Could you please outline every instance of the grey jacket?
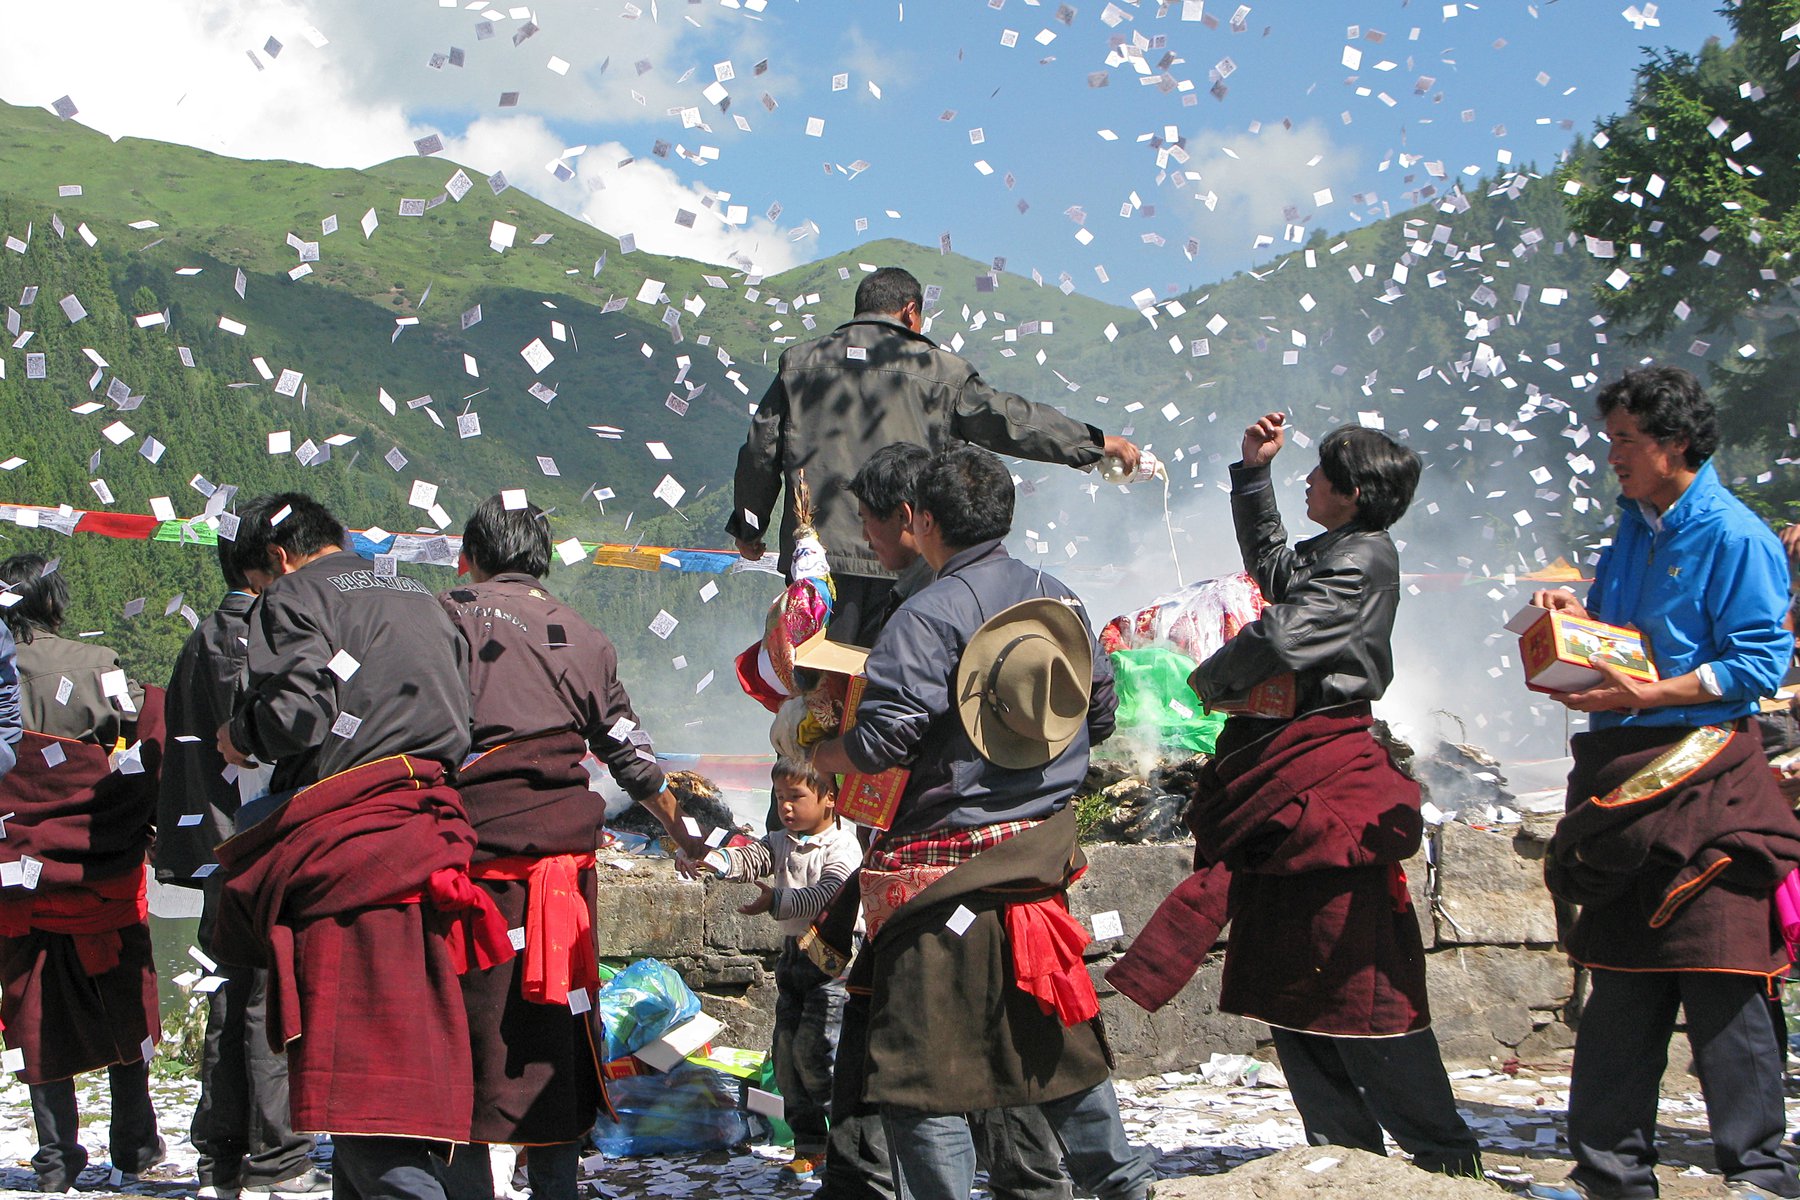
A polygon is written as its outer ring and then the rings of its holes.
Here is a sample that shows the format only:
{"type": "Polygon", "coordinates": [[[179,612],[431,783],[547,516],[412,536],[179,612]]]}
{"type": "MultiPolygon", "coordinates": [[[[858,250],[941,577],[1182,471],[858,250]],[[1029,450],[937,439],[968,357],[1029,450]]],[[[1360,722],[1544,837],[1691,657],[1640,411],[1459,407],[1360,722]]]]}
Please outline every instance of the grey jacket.
{"type": "Polygon", "coordinates": [[[788,569],[794,538],[793,484],[802,470],[814,502],[817,528],[834,571],[863,576],[892,577],[863,543],[855,498],[845,489],[849,480],[874,451],[896,442],[910,442],[937,451],[961,440],[1016,457],[1086,468],[1102,459],[1102,432],[1054,409],[990,387],[967,361],[886,315],[861,314],[828,335],[788,348],[780,358],[777,376],[759,405],[737,463],[733,511],[726,532],[738,539],[764,538],[777,497],[788,492],[780,527],[781,568],[788,569]]]}
{"type": "Polygon", "coordinates": [[[1110,658],[1095,649],[1090,704],[1086,726],[1054,760],[1027,771],[1000,767],[986,760],[975,748],[956,712],[955,676],[968,639],[985,620],[1021,601],[1043,595],[1068,601],[1093,635],[1081,602],[1058,580],[1009,556],[998,540],[962,550],[948,561],[937,579],[904,602],[884,627],[866,662],[867,687],[857,710],[857,722],[844,736],[844,750],[859,771],[871,773],[902,764],[911,770],[892,830],[905,834],[1047,818],[1067,804],[1087,773],[1090,747],[1112,735],[1117,704],[1110,658]]]}
{"type": "Polygon", "coordinates": [[[1289,547],[1266,467],[1247,467],[1240,463],[1230,467],[1232,513],[1245,570],[1254,576],[1270,607],[1192,672],[1189,683],[1204,703],[1241,699],[1258,683],[1289,671],[1297,674],[1297,713],[1350,701],[1380,699],[1393,677],[1391,639],[1399,598],[1399,568],[1397,551],[1387,532],[1360,528],[1354,522],[1289,547]]]}
{"type": "Polygon", "coordinates": [[[136,714],[144,702],[144,689],[134,680],[125,680],[125,693],[130,702],[130,712],[106,693],[104,676],[121,668],[116,650],[98,643],[66,638],[41,629],[31,629],[30,640],[17,645],[19,695],[24,727],[44,734],[99,744],[110,749],[135,726],[136,714]]]}
{"type": "Polygon", "coordinates": [[[246,680],[231,722],[231,741],[241,750],[276,766],[270,792],[286,792],[381,758],[404,754],[438,762],[454,772],[469,749],[471,704],[467,672],[468,649],[428,588],[407,576],[377,576],[373,563],[347,551],[328,554],[276,579],[249,614],[246,680]],[[331,667],[341,651],[355,662],[331,667]]]}

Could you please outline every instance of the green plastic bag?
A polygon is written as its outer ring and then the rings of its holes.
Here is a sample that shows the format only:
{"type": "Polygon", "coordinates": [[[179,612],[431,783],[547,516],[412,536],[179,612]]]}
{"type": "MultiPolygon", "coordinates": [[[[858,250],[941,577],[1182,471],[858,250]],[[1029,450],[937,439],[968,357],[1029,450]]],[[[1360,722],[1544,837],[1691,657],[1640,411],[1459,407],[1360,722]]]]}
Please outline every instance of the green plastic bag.
{"type": "Polygon", "coordinates": [[[1120,730],[1134,733],[1141,738],[1152,738],[1163,748],[1179,747],[1193,753],[1213,753],[1225,715],[1206,713],[1187,681],[1197,663],[1172,648],[1152,647],[1114,651],[1110,656],[1113,665],[1118,702],[1116,722],[1120,730]]]}
{"type": "MultiPolygon", "coordinates": [[[[779,1088],[775,1080],[774,1063],[771,1055],[765,1057],[756,1076],[748,1081],[759,1090],[773,1094],[779,1094],[779,1088]]],[[[782,1118],[764,1117],[770,1128],[770,1142],[775,1145],[791,1147],[794,1143],[794,1136],[791,1129],[782,1118]]]]}

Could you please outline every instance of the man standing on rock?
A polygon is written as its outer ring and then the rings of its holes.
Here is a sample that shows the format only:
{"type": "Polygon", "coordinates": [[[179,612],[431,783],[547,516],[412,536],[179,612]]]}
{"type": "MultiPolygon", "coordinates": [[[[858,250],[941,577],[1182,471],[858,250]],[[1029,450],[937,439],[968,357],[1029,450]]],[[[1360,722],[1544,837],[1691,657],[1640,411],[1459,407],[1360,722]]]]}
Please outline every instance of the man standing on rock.
{"type": "Polygon", "coordinates": [[[1232,709],[1186,817],[1196,837],[1196,873],[1168,898],[1106,977],[1119,991],[1153,1012],[1185,984],[1231,919],[1218,1008],[1267,1023],[1309,1142],[1384,1153],[1384,1130],[1427,1172],[1481,1178],[1480,1146],[1459,1113],[1430,1023],[1423,944],[1402,866],[1422,844],[1421,791],[1374,738],[1371,706],[1393,682],[1391,637],[1399,602],[1399,557],[1388,530],[1409,508],[1421,470],[1417,455],[1376,430],[1345,426],[1324,437],[1306,488],[1306,515],[1325,532],[1291,546],[1275,498],[1270,465],[1285,444],[1285,416],[1271,412],[1244,430],[1241,459],[1230,467],[1232,516],[1243,561],[1268,602],[1261,614],[1194,670],[1189,683],[1209,710],[1232,709]],[[1285,702],[1259,700],[1258,689],[1284,691],[1285,702]]]}
{"type": "Polygon", "coordinates": [[[1574,711],[1591,713],[1589,731],[1574,736],[1566,812],[1547,850],[1546,879],[1553,893],[1582,907],[1564,942],[1571,957],[1591,970],[1592,987],[1577,1033],[1567,1122],[1576,1166],[1564,1184],[1533,1184],[1530,1194],[1547,1200],[1655,1196],[1657,1100],[1678,1008],[1684,1012],[1719,1168],[1735,1196],[1800,1197],[1800,1179],[1784,1139],[1782,1058],[1765,1001],[1791,966],[1776,917],[1776,888],[1800,863],[1800,827],[1765,761],[1755,715],[1760,697],[1777,690],[1794,646],[1784,625],[1788,580],[1781,545],[1763,522],[1722,486],[1709,459],[1718,443],[1717,412],[1693,375],[1676,367],[1633,370],[1599,392],[1598,403],[1621,492],[1619,522],[1612,545],[1603,552],[1585,607],[1568,591],[1540,591],[1533,604],[1640,630],[1659,678],[1638,682],[1596,657],[1601,683],[1556,698],[1574,711]]]}
{"type": "Polygon", "coordinates": [[[738,459],[733,512],[726,528],[747,560],[762,558],[770,515],[784,487],[788,498],[780,527],[781,570],[787,572],[796,523],[793,500],[802,472],[816,509],[814,526],[827,550],[836,594],[830,620],[833,641],[868,645],[865,630],[883,608],[895,577],[862,542],[855,505],[844,484],[876,450],[895,442],[910,442],[939,452],[959,440],[1022,458],[1088,469],[1110,454],[1135,472],[1140,451],[1132,442],[1066,416],[1055,409],[988,386],[966,360],[942,348],[922,333],[924,297],[918,280],[903,268],[885,267],[868,274],[857,287],[854,318],[831,333],[782,352],[777,375],[758,406],[738,459]]]}
{"type": "Polygon", "coordinates": [[[468,1032],[458,975],[512,957],[506,928],[487,895],[466,877],[476,837],[448,777],[469,749],[467,650],[428,587],[344,550],[345,529],[309,495],[289,493],[254,500],[241,515],[245,554],[275,577],[251,613],[245,691],[217,739],[221,755],[240,768],[254,759],[274,763],[273,794],[239,811],[240,832],[217,848],[226,877],[217,946],[227,960],[269,967],[269,1041],[288,1048],[292,1119],[296,1130],[332,1134],[334,1194],[359,1200],[443,1200],[447,1144],[468,1142],[473,1095],[468,1032]],[[243,829],[250,809],[261,818],[243,829]]]}
{"type": "MultiPolygon", "coordinates": [[[[166,691],[165,710],[169,735],[161,775],[153,865],[161,884],[201,889],[203,896],[197,943],[207,954],[218,954],[212,942],[219,915],[222,876],[216,873],[216,846],[234,833],[237,809],[267,772],[241,773],[227,764],[216,746],[215,733],[231,716],[247,650],[250,612],[256,598],[273,579],[262,559],[245,557],[250,549],[266,545],[267,531],[245,531],[239,517],[239,538],[218,538],[219,563],[228,591],[216,611],[199,624],[182,648],[166,691]]],[[[227,1200],[238,1192],[300,1194],[330,1191],[331,1179],[311,1165],[312,1139],[294,1133],[290,1125],[287,1059],[267,1038],[268,976],[265,970],[220,961],[217,972],[224,981],[208,995],[206,1029],[199,1071],[200,1091],[190,1137],[199,1154],[197,1169],[201,1200],[227,1200]]],[[[271,511],[260,507],[251,516],[265,519],[271,511]]]]}
{"type": "Polygon", "coordinates": [[[591,747],[624,790],[653,813],[676,842],[698,857],[707,847],[689,834],[628,695],[616,676],[617,652],[608,638],[544,589],[552,548],[546,514],[531,504],[509,509],[498,494],[480,504],[465,526],[459,570],[470,579],[438,597],[467,650],[473,709],[473,757],[460,771],[458,786],[478,839],[470,874],[493,899],[509,928],[523,931],[524,953],[511,962],[463,975],[475,1078],[474,1145],[457,1150],[448,1175],[450,1200],[493,1200],[488,1144],[523,1144],[533,1200],[573,1200],[577,1194],[579,1145],[601,1101],[600,1050],[605,1041],[594,1002],[599,983],[593,928],[596,880],[593,849],[605,819],[604,800],[591,789],[582,758],[591,747]]]}
{"type": "Polygon", "coordinates": [[[1066,887],[1086,867],[1076,843],[1072,794],[1086,774],[1090,744],[1111,735],[1115,705],[1110,669],[1073,594],[1060,582],[1008,556],[1001,542],[1011,529],[1014,489],[1005,465],[986,451],[965,445],[938,454],[918,481],[912,535],[938,577],[895,611],[866,660],[867,687],[851,731],[814,749],[814,766],[823,771],[876,773],[905,761],[911,769],[894,823],[862,869],[862,894],[869,935],[849,982],[871,992],[863,1096],[881,1108],[899,1194],[906,1200],[968,1200],[976,1159],[967,1112],[1036,1103],[1057,1131],[1076,1177],[1093,1182],[1100,1200],[1143,1200],[1152,1180],[1147,1155],[1125,1141],[1096,996],[1080,954],[1090,937],[1067,912],[1066,887]]]}

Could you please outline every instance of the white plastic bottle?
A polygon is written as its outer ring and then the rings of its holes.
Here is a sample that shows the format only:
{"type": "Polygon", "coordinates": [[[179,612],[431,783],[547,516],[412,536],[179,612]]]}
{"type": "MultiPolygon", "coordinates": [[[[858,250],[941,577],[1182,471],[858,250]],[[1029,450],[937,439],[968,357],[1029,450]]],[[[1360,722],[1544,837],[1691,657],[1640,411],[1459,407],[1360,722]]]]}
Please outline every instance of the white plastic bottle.
{"type": "Polygon", "coordinates": [[[1122,459],[1114,455],[1108,455],[1103,458],[1099,468],[1101,476],[1106,482],[1117,485],[1145,482],[1164,474],[1163,467],[1155,455],[1147,450],[1141,450],[1136,472],[1128,472],[1122,459]]]}

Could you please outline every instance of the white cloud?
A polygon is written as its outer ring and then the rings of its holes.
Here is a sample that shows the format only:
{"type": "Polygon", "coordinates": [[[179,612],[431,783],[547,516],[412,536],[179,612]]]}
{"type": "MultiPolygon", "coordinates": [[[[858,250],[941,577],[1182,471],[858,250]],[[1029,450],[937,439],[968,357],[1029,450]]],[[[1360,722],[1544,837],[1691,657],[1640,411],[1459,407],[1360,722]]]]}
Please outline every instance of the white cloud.
{"type": "MultiPolygon", "coordinates": [[[[562,79],[541,67],[553,50],[546,31],[514,48],[505,22],[489,41],[475,42],[473,13],[450,11],[470,50],[471,76],[425,66],[425,47],[454,44],[437,8],[324,0],[307,13],[279,0],[196,0],[172,7],[105,0],[63,0],[58,23],[34,22],[0,43],[0,96],[14,103],[44,105],[67,93],[80,109],[77,120],[114,137],[133,136],[180,143],[239,158],[284,158],[332,167],[363,167],[412,153],[412,140],[438,130],[408,115],[415,103],[453,104],[430,86],[413,95],[409,78],[451,82],[465,99],[470,79],[483,80],[481,61],[526,54],[546,80],[562,79]],[[420,48],[416,65],[395,64],[408,41],[420,48]],[[80,53],[71,55],[65,39],[69,28],[81,29],[80,53]],[[282,45],[272,58],[265,47],[271,37],[282,45]]],[[[707,190],[653,159],[615,168],[632,153],[616,142],[590,150],[573,181],[560,184],[543,167],[568,145],[532,106],[532,114],[482,116],[460,137],[446,137],[448,156],[490,173],[499,169],[530,194],[615,234],[633,233],[642,249],[723,264],[747,258],[763,273],[779,272],[801,260],[782,230],[760,216],[737,227],[726,226],[706,205],[707,190]],[[696,214],[692,229],[674,224],[683,209],[696,214]]],[[[672,54],[678,35],[645,19],[621,23],[644,34],[614,51],[660,44],[672,54]]],[[[505,90],[525,90],[514,78],[505,90]]]]}
{"type": "Polygon", "coordinates": [[[1354,151],[1334,144],[1324,126],[1308,121],[1288,129],[1277,125],[1256,134],[1243,133],[1196,152],[1183,168],[1191,177],[1182,191],[1193,231],[1204,240],[1223,236],[1242,240],[1246,250],[1255,234],[1267,234],[1279,240],[1290,219],[1286,209],[1293,208],[1301,219],[1321,213],[1318,223],[1328,227],[1341,224],[1340,213],[1347,205],[1346,187],[1359,165],[1354,151]],[[1322,208],[1315,204],[1315,194],[1331,188],[1337,203],[1322,208]],[[1202,199],[1210,194],[1217,199],[1210,211],[1202,199]]]}
{"type": "Polygon", "coordinates": [[[447,154],[487,173],[502,169],[513,185],[615,236],[631,234],[640,250],[741,267],[758,274],[776,274],[804,261],[785,231],[758,213],[736,226],[724,222],[731,202],[729,193],[713,192],[698,183],[684,182],[677,172],[654,159],[637,159],[621,166],[632,154],[617,141],[592,146],[568,164],[576,170],[574,178],[561,182],[545,168],[568,147],[538,116],[486,118],[471,125],[466,137],[448,141],[447,154]],[[694,216],[690,228],[677,224],[677,214],[684,211],[694,216]]]}
{"type": "Polygon", "coordinates": [[[269,0],[195,0],[177,5],[144,5],[106,0],[61,0],[55,21],[19,22],[0,43],[0,94],[13,103],[44,105],[67,93],[80,109],[77,120],[114,137],[133,136],[171,141],[244,158],[291,158],[327,166],[364,166],[409,152],[411,139],[427,131],[408,119],[399,102],[346,102],[354,83],[330,46],[315,48],[306,34],[312,22],[295,8],[269,0]],[[282,43],[274,58],[265,49],[271,37],[282,43]]]}

